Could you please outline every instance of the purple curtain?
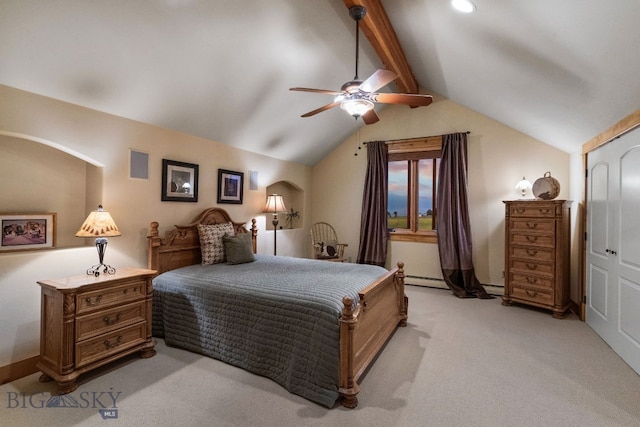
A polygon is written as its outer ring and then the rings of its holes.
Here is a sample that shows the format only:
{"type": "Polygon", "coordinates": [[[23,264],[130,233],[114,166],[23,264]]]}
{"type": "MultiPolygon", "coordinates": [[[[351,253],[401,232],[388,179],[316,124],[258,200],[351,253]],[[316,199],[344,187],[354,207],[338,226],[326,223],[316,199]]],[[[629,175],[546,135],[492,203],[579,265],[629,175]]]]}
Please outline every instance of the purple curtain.
{"type": "Polygon", "coordinates": [[[367,142],[367,150],[368,162],[363,195],[359,250],[358,251],[357,262],[361,264],[370,264],[384,266],[386,261],[388,233],[387,226],[387,192],[388,188],[387,179],[388,163],[387,156],[388,148],[384,141],[367,142]]]}
{"type": "Polygon", "coordinates": [[[491,298],[476,277],[472,260],[472,242],[468,209],[467,190],[467,133],[457,133],[455,134],[443,135],[442,154],[438,179],[438,185],[436,197],[438,244],[442,272],[447,285],[458,298],[491,298]]]}

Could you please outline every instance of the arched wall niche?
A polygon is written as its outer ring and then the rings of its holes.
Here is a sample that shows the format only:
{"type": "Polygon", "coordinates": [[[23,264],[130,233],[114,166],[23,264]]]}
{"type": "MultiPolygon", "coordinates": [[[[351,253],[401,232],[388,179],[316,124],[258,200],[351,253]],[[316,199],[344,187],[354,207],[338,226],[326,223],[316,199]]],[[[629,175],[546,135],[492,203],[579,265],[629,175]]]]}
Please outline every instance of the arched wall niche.
{"type": "Polygon", "coordinates": [[[87,239],[76,238],[75,234],[86,217],[88,212],[96,208],[95,201],[102,198],[103,169],[100,163],[67,150],[61,150],[62,145],[35,137],[4,132],[0,132],[0,183],[0,213],[30,214],[35,213],[56,213],[56,235],[55,248],[66,248],[84,246],[87,239]]]}
{"type": "Polygon", "coordinates": [[[282,195],[285,206],[288,211],[288,215],[282,214],[279,215],[279,229],[295,229],[302,228],[303,224],[302,220],[304,213],[304,192],[299,186],[287,181],[280,181],[267,186],[266,191],[267,196],[273,194],[277,194],[282,195]],[[298,213],[297,217],[295,216],[291,217],[292,211],[298,213]]]}

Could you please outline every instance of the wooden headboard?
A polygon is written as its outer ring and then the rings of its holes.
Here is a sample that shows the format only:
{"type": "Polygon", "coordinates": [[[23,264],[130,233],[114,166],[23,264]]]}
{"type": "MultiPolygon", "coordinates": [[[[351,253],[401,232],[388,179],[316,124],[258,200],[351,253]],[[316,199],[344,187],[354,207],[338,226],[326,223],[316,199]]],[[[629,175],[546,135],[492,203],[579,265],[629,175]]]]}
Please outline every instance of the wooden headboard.
{"type": "Polygon", "coordinates": [[[256,253],[256,245],[257,233],[256,220],[252,219],[251,231],[244,228],[245,222],[234,222],[225,210],[220,208],[207,208],[190,223],[186,225],[178,225],[163,238],[159,237],[158,222],[151,222],[148,238],[148,247],[147,251],[148,259],[147,265],[149,269],[156,270],[158,274],[181,267],[201,263],[200,243],[197,224],[207,225],[231,222],[236,234],[251,232],[253,253],[256,253]]]}

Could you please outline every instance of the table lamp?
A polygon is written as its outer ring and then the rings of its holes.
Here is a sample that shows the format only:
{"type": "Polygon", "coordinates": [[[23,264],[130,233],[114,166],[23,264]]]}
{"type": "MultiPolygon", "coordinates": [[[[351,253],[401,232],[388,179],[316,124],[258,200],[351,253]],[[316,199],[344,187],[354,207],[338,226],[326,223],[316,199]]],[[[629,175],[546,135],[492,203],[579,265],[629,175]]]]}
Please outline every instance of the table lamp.
{"type": "Polygon", "coordinates": [[[99,264],[93,266],[87,270],[87,274],[98,277],[101,271],[105,274],[115,274],[116,269],[103,263],[104,256],[108,242],[106,237],[113,237],[121,235],[116,224],[109,213],[103,210],[102,205],[99,205],[97,210],[91,212],[75,235],[77,237],[96,237],[95,243],[99,257],[99,264]]]}
{"type": "Polygon", "coordinates": [[[524,176],[516,185],[515,188],[520,194],[523,199],[524,199],[525,195],[526,195],[527,191],[531,191],[532,187],[532,184],[527,180],[526,180],[524,176]]]}

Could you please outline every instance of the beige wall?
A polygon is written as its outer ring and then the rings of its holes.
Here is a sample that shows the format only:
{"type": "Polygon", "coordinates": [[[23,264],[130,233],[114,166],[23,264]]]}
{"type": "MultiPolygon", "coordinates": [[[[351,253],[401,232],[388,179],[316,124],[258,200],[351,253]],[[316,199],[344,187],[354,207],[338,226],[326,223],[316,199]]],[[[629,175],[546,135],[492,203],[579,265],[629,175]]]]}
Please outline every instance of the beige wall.
{"type": "MultiPolygon", "coordinates": [[[[35,152],[51,155],[39,174],[60,175],[59,181],[51,180],[50,199],[38,201],[33,197],[21,196],[10,204],[5,201],[6,193],[2,193],[2,211],[57,210],[61,222],[69,225],[59,229],[58,234],[61,242],[71,239],[89,211],[99,202],[109,210],[122,233],[122,237],[110,238],[105,260],[116,268],[128,266],[146,266],[146,237],[150,220],[159,221],[162,234],[177,224],[190,220],[205,208],[216,205],[218,168],[245,172],[244,201],[243,205],[221,205],[237,220],[257,218],[259,230],[258,253],[272,253],[273,231],[265,232],[265,214],[261,213],[266,197],[266,186],[283,180],[301,189],[304,194],[301,210],[310,211],[311,168],[236,149],[223,144],[113,116],[0,85],[0,137],[2,153],[0,163],[14,155],[35,152]],[[160,202],[162,158],[199,164],[199,198],[197,203],[160,202]],[[129,149],[149,153],[149,180],[129,179],[129,149]],[[258,172],[258,190],[249,190],[248,179],[250,170],[258,172]],[[36,147],[34,142],[70,153],[82,162],[45,147],[36,147]],[[100,188],[101,198],[90,192],[83,197],[86,186],[100,188]],[[92,165],[85,171],[84,161],[100,166],[101,173],[97,173],[92,165]],[[67,186],[57,182],[77,181],[71,192],[67,186]],[[81,204],[80,214],[66,207],[81,204]],[[75,217],[67,218],[70,211],[75,217]]],[[[81,274],[98,259],[94,246],[23,253],[0,253],[0,362],[0,366],[36,355],[39,351],[40,294],[37,280],[81,274]]],[[[284,255],[299,255],[304,233],[300,229],[278,232],[278,253],[284,255]]],[[[24,178],[20,168],[14,168],[8,177],[4,175],[3,188],[11,188],[23,184],[12,176],[24,178]]],[[[302,217],[302,225],[308,229],[309,218],[302,217]]]]}
{"type": "MultiPolygon", "coordinates": [[[[358,247],[362,192],[367,160],[366,147],[358,148],[364,141],[387,140],[436,135],[458,132],[469,131],[468,142],[469,203],[473,243],[474,264],[479,280],[486,284],[503,285],[504,255],[504,205],[501,201],[518,198],[513,186],[525,175],[532,183],[548,170],[561,184],[560,198],[569,199],[570,155],[446,99],[437,99],[431,106],[413,109],[402,106],[390,106],[379,112],[380,122],[364,127],[314,167],[312,186],[312,221],[326,221],[334,224],[341,241],[349,243],[346,253],[355,263],[358,247]],[[321,191],[331,187],[334,191],[321,191]]],[[[442,278],[436,244],[391,242],[387,266],[395,265],[397,261],[404,261],[406,274],[432,278],[442,278]]]]}
{"type": "MultiPolygon", "coordinates": [[[[9,142],[13,153],[27,147],[35,151],[32,140],[68,153],[89,163],[85,172],[76,160],[51,151],[53,171],[64,169],[63,181],[73,175],[79,181],[85,173],[85,188],[74,187],[74,193],[85,193],[84,215],[98,203],[103,203],[113,215],[123,235],[110,239],[106,257],[108,262],[117,267],[145,265],[148,222],[158,220],[163,233],[175,224],[189,220],[206,207],[216,205],[217,168],[221,168],[245,172],[244,204],[224,206],[235,220],[257,218],[259,227],[258,252],[269,254],[273,252],[273,234],[269,217],[262,213],[268,185],[282,181],[300,190],[303,200],[292,207],[303,212],[296,229],[278,231],[278,255],[310,256],[308,228],[315,221],[327,221],[334,225],[341,239],[349,243],[346,254],[355,262],[358,248],[361,198],[366,165],[366,149],[361,142],[435,135],[469,130],[469,188],[475,263],[479,279],[487,284],[502,284],[504,247],[503,200],[515,198],[514,184],[524,175],[532,182],[549,170],[562,184],[561,199],[581,194],[576,187],[569,188],[570,158],[567,154],[447,100],[438,100],[430,107],[414,109],[390,106],[380,112],[381,121],[376,125],[364,126],[313,168],[282,161],[236,149],[223,144],[86,109],[0,85],[0,136],[0,141],[9,142]],[[163,158],[199,164],[199,203],[160,202],[161,162],[163,158]],[[149,153],[149,180],[129,179],[129,149],[149,153]],[[249,171],[258,171],[258,191],[248,190],[249,171]]],[[[40,295],[36,280],[80,274],[96,260],[95,248],[88,246],[49,251],[0,253],[0,366],[36,355],[39,349],[40,295]]],[[[436,245],[393,242],[390,247],[388,266],[404,260],[408,274],[441,278],[436,245]]],[[[67,215],[56,199],[67,197],[60,187],[52,192],[52,200],[38,204],[28,196],[9,210],[54,209],[67,215]]],[[[83,220],[74,216],[65,230],[59,229],[67,240],[83,220]]],[[[570,183],[581,183],[579,170],[573,172],[570,183]]],[[[5,176],[10,186],[16,184],[13,178],[5,176]]],[[[70,204],[83,203],[79,195],[70,204]]],[[[579,155],[572,162],[579,166],[579,155]]]]}

